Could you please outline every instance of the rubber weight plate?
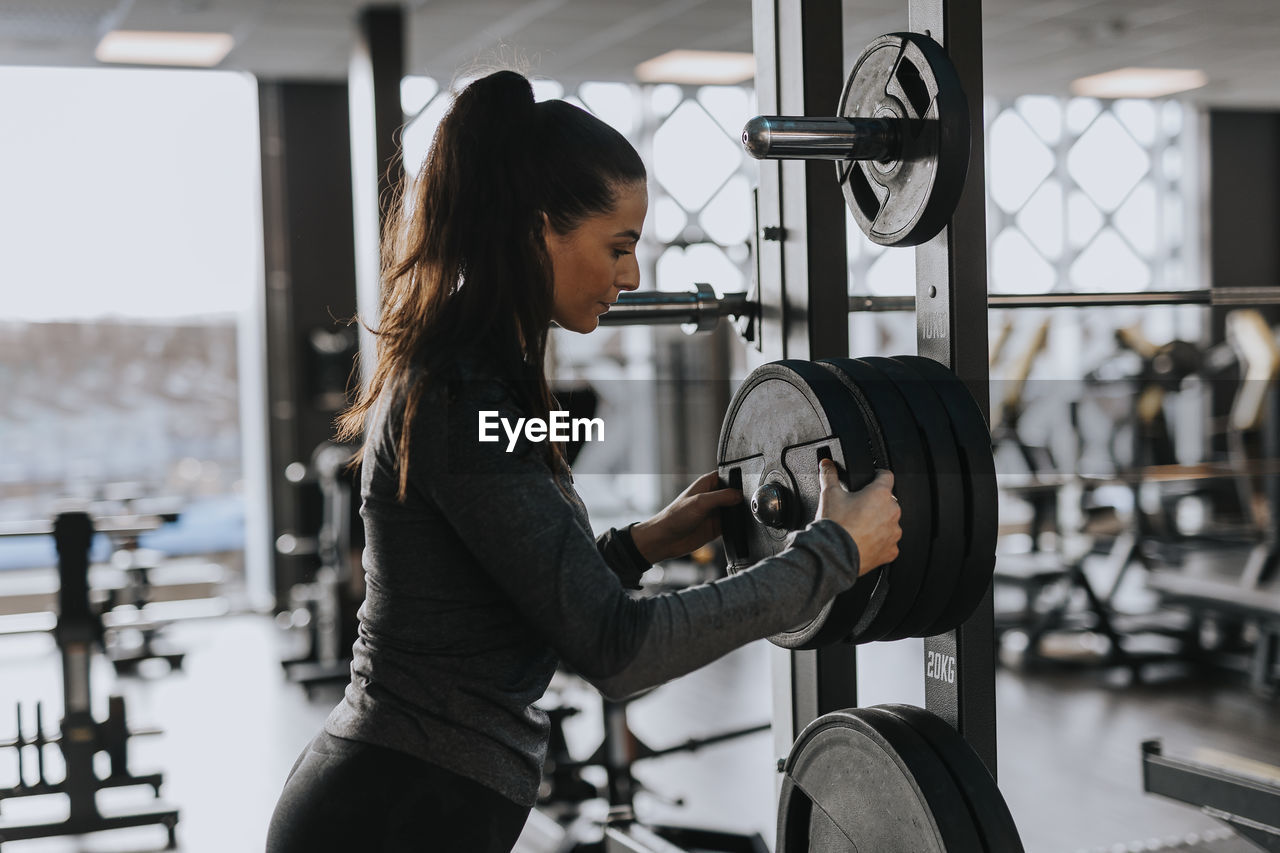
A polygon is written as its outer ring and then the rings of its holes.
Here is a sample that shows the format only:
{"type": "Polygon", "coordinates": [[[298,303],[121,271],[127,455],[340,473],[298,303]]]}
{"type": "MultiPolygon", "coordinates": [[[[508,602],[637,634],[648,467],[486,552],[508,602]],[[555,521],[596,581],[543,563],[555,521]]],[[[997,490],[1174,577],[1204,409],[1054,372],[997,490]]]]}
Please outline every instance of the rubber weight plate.
{"type": "Polygon", "coordinates": [[[867,357],[858,360],[883,373],[907,403],[923,444],[927,461],[923,468],[928,477],[933,523],[929,561],[923,585],[909,614],[887,640],[922,635],[942,615],[955,593],[959,580],[966,544],[966,532],[963,507],[967,498],[960,470],[959,451],[950,427],[947,411],[929,384],[912,370],[889,358],[867,357]]]}
{"type": "Polygon", "coordinates": [[[860,360],[841,358],[818,362],[838,375],[865,415],[870,433],[881,435],[884,453],[875,460],[877,467],[885,467],[894,472],[894,492],[900,503],[902,535],[897,559],[880,571],[876,586],[887,586],[887,597],[877,612],[865,614],[854,626],[850,638],[855,643],[898,637],[896,629],[910,613],[924,582],[929,563],[933,522],[932,497],[927,469],[926,452],[912,413],[900,394],[884,374],[860,360]]]}
{"type": "Polygon", "coordinates": [[[997,853],[1021,853],[1024,849],[1015,823],[1004,799],[986,766],[965,739],[941,718],[925,709],[907,705],[877,705],[876,709],[899,718],[925,739],[946,765],[966,801],[982,842],[982,850],[997,853]]]}
{"type": "Polygon", "coordinates": [[[963,383],[947,368],[933,360],[917,356],[897,356],[893,360],[909,368],[927,381],[947,410],[950,425],[959,453],[960,471],[966,497],[963,506],[966,546],[954,595],[938,619],[924,631],[923,636],[931,636],[955,629],[967,619],[981,601],[990,585],[994,569],[998,519],[998,509],[994,463],[989,429],[978,405],[963,383]]]}
{"type": "Polygon", "coordinates": [[[887,246],[921,245],[937,234],[951,218],[964,185],[970,154],[970,131],[967,100],[956,73],[943,48],[926,35],[904,32],[880,36],[866,48],[847,79],[837,112],[839,116],[888,119],[897,131],[901,148],[897,159],[890,161],[854,161],[837,163],[838,179],[856,222],[872,241],[887,246]]]}
{"type": "MultiPolygon", "coordinates": [[[[868,434],[862,418],[834,374],[810,361],[785,360],[763,365],[749,375],[732,399],[721,430],[718,449],[718,471],[722,484],[741,490],[745,501],[722,511],[722,530],[731,574],[741,571],[783,550],[788,533],[806,526],[815,517],[820,493],[819,460],[826,455],[838,464],[844,484],[852,491],[864,487],[874,476],[868,434]]],[[[813,621],[769,638],[784,648],[816,648],[842,639],[862,614],[876,612],[884,596],[867,577],[828,603],[813,621]]]]}
{"type": "Polygon", "coordinates": [[[784,776],[780,794],[776,853],[833,853],[853,850],[880,853],[936,853],[981,850],[978,834],[965,801],[942,760],[923,738],[898,718],[878,710],[854,708],[827,714],[807,726],[796,741],[783,767],[784,776]]]}

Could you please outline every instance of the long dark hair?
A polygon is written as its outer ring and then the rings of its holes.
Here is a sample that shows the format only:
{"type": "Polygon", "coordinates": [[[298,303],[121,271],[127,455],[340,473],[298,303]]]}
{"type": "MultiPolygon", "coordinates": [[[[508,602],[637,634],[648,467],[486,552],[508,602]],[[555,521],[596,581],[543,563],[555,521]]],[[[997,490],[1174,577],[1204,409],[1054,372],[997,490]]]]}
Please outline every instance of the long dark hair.
{"type": "MultiPolygon", "coordinates": [[[[553,304],[552,268],[543,235],[544,221],[562,235],[571,232],[590,216],[612,212],[619,189],[646,180],[641,157],[620,133],[586,111],[562,101],[535,102],[529,80],[513,71],[499,71],[474,81],[460,92],[442,121],[418,177],[408,184],[385,227],[382,249],[381,313],[376,330],[376,362],[359,398],[337,419],[340,440],[358,439],[376,402],[406,379],[411,363],[425,367],[422,378],[407,388],[397,451],[400,499],[407,493],[410,426],[428,378],[433,377],[465,347],[477,346],[491,358],[527,417],[547,418],[553,404],[543,367],[553,304]]],[[[547,441],[542,448],[554,472],[562,461],[558,445],[547,441]]]]}

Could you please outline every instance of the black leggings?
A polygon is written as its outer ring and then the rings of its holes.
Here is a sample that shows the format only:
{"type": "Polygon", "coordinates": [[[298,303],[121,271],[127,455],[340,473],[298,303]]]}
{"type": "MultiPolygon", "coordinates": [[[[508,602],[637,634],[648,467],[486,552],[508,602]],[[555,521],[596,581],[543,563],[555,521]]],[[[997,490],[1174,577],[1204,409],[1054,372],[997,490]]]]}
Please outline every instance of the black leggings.
{"type": "Polygon", "coordinates": [[[287,780],[269,825],[266,853],[421,853],[508,853],[516,842],[530,811],[475,781],[394,750],[340,738],[322,732],[304,749],[287,780]]]}

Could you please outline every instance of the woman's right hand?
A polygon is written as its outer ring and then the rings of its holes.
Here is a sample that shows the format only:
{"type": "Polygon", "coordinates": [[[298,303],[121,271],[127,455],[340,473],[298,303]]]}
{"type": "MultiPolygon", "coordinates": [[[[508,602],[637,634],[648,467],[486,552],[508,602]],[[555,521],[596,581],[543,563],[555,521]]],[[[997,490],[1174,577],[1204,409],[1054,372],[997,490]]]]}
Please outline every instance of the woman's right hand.
{"type": "Polygon", "coordinates": [[[898,556],[898,543],[902,534],[899,522],[901,513],[899,505],[892,492],[893,473],[885,469],[879,469],[873,481],[861,490],[851,493],[839,479],[837,466],[831,459],[822,459],[820,463],[821,490],[816,518],[836,521],[849,532],[858,548],[860,562],[859,573],[861,575],[892,561],[898,556]]]}

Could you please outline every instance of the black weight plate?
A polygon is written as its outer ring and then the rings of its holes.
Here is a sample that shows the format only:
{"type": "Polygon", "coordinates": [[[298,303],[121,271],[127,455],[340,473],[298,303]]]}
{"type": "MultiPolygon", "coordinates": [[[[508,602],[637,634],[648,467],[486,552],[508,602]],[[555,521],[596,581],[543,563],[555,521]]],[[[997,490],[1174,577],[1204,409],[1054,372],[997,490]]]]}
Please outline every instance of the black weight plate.
{"type": "Polygon", "coordinates": [[[927,741],[947,766],[954,780],[966,799],[983,844],[982,850],[998,853],[1022,853],[1023,847],[1017,827],[1002,795],[986,766],[965,739],[952,727],[936,715],[922,708],[906,705],[879,705],[874,708],[900,718],[927,741]]]}
{"type": "Polygon", "coordinates": [[[855,643],[889,638],[912,610],[928,569],[933,522],[932,499],[926,465],[926,453],[911,412],[903,398],[880,371],[856,359],[840,358],[818,362],[841,378],[870,419],[868,429],[881,434],[885,455],[876,460],[878,465],[894,472],[894,492],[900,503],[902,536],[900,540],[898,558],[882,569],[876,585],[888,585],[886,601],[875,614],[867,614],[855,624],[850,639],[855,643]]]}
{"type": "Polygon", "coordinates": [[[967,535],[964,523],[965,484],[960,474],[959,451],[950,428],[947,411],[927,381],[898,362],[885,357],[866,357],[859,360],[881,371],[908,404],[926,450],[933,520],[933,538],[925,580],[910,614],[886,640],[920,635],[942,615],[959,582],[967,535]]]}
{"type": "MultiPolygon", "coordinates": [[[[786,360],[763,365],[747,377],[731,402],[722,427],[718,450],[718,470],[721,481],[742,491],[745,501],[722,512],[722,528],[731,573],[739,572],[783,550],[788,533],[806,526],[815,517],[820,490],[819,459],[826,454],[839,466],[844,484],[852,491],[863,487],[874,477],[868,436],[861,416],[851,404],[841,383],[828,371],[808,361],[786,360]],[[775,488],[782,501],[775,515],[752,510],[752,499],[765,484],[775,488]]],[[[814,620],[769,638],[775,644],[792,649],[815,648],[840,640],[863,614],[877,610],[882,600],[870,575],[828,603],[814,620]]]]}
{"type": "Polygon", "coordinates": [[[929,636],[955,629],[971,615],[987,592],[993,575],[998,522],[998,507],[994,464],[989,429],[976,402],[958,377],[938,362],[918,356],[898,356],[893,359],[910,368],[928,381],[948,411],[951,427],[960,453],[961,473],[965,486],[967,499],[963,505],[967,532],[964,559],[955,593],[944,612],[923,634],[929,636]]]}
{"type": "Polygon", "coordinates": [[[785,762],[780,796],[776,853],[826,853],[849,850],[883,853],[936,853],[980,850],[976,828],[963,798],[939,756],[915,731],[892,715],[872,709],[854,708],[823,715],[804,729],[785,762]]]}
{"type": "Polygon", "coordinates": [[[927,35],[903,32],[884,35],[873,41],[860,56],[846,82],[837,111],[839,116],[887,119],[894,127],[902,149],[893,161],[856,161],[837,164],[837,173],[845,198],[860,228],[876,243],[891,246],[919,245],[935,236],[949,221],[958,202],[967,175],[971,142],[967,98],[945,50],[927,35]]]}

